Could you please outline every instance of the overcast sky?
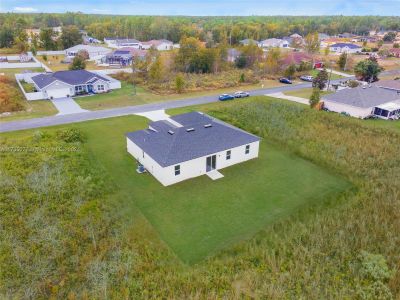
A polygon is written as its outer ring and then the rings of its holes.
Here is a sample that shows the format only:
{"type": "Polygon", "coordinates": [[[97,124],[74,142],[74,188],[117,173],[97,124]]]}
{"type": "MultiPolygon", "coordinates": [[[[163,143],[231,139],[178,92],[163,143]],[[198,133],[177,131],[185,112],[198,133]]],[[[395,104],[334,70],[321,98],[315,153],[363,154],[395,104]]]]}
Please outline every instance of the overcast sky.
{"type": "Polygon", "coordinates": [[[66,0],[62,1],[54,0],[0,0],[0,12],[54,12],[79,11],[87,13],[106,14],[145,15],[191,15],[195,16],[202,15],[392,15],[400,15],[400,0],[294,0],[276,1],[250,0],[246,1],[232,0],[181,0],[106,0],[66,0]]]}

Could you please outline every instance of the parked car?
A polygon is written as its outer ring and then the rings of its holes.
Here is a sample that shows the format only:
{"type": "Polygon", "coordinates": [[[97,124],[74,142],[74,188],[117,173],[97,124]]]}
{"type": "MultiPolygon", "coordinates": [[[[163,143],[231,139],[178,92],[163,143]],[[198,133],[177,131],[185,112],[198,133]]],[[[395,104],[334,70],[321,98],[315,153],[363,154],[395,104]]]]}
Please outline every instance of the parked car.
{"type": "Polygon", "coordinates": [[[235,92],[233,96],[236,98],[250,97],[248,96],[250,96],[248,92],[240,91],[236,92],[235,92]]]}
{"type": "Polygon", "coordinates": [[[290,79],[284,77],[282,78],[281,78],[278,80],[282,83],[288,84],[292,84],[292,81],[290,79]]]}
{"type": "Polygon", "coordinates": [[[300,76],[300,79],[304,81],[311,82],[313,81],[313,76],[307,75],[304,75],[300,76]]]}
{"type": "Polygon", "coordinates": [[[235,99],[235,97],[231,95],[227,94],[223,94],[219,96],[219,99],[220,101],[231,100],[235,99]]]}

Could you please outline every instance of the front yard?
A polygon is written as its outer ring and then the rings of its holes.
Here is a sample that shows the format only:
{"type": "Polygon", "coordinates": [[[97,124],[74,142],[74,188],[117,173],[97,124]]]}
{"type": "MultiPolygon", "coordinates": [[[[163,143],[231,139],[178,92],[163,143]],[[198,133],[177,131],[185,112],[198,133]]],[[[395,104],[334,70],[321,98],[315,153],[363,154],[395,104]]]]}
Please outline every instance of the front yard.
{"type": "Polygon", "coordinates": [[[75,98],[76,102],[84,109],[93,110],[98,110],[112,108],[145,104],[150,103],[191,98],[205,96],[209,96],[213,95],[217,98],[219,94],[228,93],[233,93],[239,90],[247,91],[248,90],[266,88],[270,88],[283,85],[274,80],[264,80],[258,84],[254,84],[240,87],[223,88],[203,91],[196,92],[180,93],[182,94],[175,93],[164,95],[157,94],[142,87],[136,85],[136,95],[133,94],[133,87],[131,84],[121,81],[121,89],[117,89],[105,94],[99,94],[91,96],[79,97],[75,98]]]}
{"type": "MultiPolygon", "coordinates": [[[[311,88],[305,88],[307,89],[303,89],[288,91],[284,92],[284,94],[290,96],[294,96],[302,98],[309,99],[312,93],[313,89],[311,88]]],[[[325,91],[321,91],[321,96],[331,94],[332,92],[325,91]]]]}

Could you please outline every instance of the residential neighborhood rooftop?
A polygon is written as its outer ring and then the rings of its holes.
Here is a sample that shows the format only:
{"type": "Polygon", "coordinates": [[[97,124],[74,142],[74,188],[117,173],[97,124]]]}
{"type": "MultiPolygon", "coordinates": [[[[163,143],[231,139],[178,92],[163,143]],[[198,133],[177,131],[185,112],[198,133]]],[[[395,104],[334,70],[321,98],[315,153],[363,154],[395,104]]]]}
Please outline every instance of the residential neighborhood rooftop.
{"type": "Polygon", "coordinates": [[[164,167],[187,161],[210,154],[261,140],[257,136],[253,135],[233,126],[199,112],[193,112],[171,117],[172,121],[183,125],[179,127],[167,120],[151,122],[148,129],[132,132],[126,134],[127,138],[139,146],[142,150],[159,164],[164,167]]]}
{"type": "Polygon", "coordinates": [[[360,87],[344,89],[335,93],[328,95],[324,96],[324,99],[335,102],[346,104],[352,106],[363,108],[368,108],[384,104],[390,102],[400,100],[400,95],[398,92],[382,88],[373,85],[369,87],[360,87]]]}
{"type": "Polygon", "coordinates": [[[94,78],[101,79],[105,81],[109,81],[109,80],[95,73],[90,72],[85,70],[72,70],[68,71],[57,71],[59,72],[40,74],[32,77],[32,79],[39,88],[42,88],[50,84],[55,81],[61,81],[71,85],[78,85],[89,81],[94,78]]]}

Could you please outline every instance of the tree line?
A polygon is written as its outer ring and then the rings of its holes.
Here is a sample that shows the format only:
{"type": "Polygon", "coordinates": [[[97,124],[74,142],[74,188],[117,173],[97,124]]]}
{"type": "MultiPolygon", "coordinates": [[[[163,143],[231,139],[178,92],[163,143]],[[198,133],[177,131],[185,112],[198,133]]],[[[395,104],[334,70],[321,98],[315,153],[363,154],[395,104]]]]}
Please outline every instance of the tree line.
{"type": "Polygon", "coordinates": [[[30,28],[44,28],[73,25],[85,30],[96,38],[101,39],[110,36],[116,36],[134,38],[139,40],[166,39],[177,42],[183,37],[194,37],[208,43],[221,43],[236,44],[241,40],[247,38],[258,40],[275,37],[280,37],[296,33],[303,35],[313,32],[321,32],[333,35],[346,32],[362,35],[366,35],[370,30],[400,30],[400,17],[366,16],[274,16],[222,17],[196,17],[174,16],[127,16],[93,15],[76,12],[69,12],[62,14],[24,14],[6,13],[0,14],[0,47],[10,47],[23,29],[30,28]]]}

